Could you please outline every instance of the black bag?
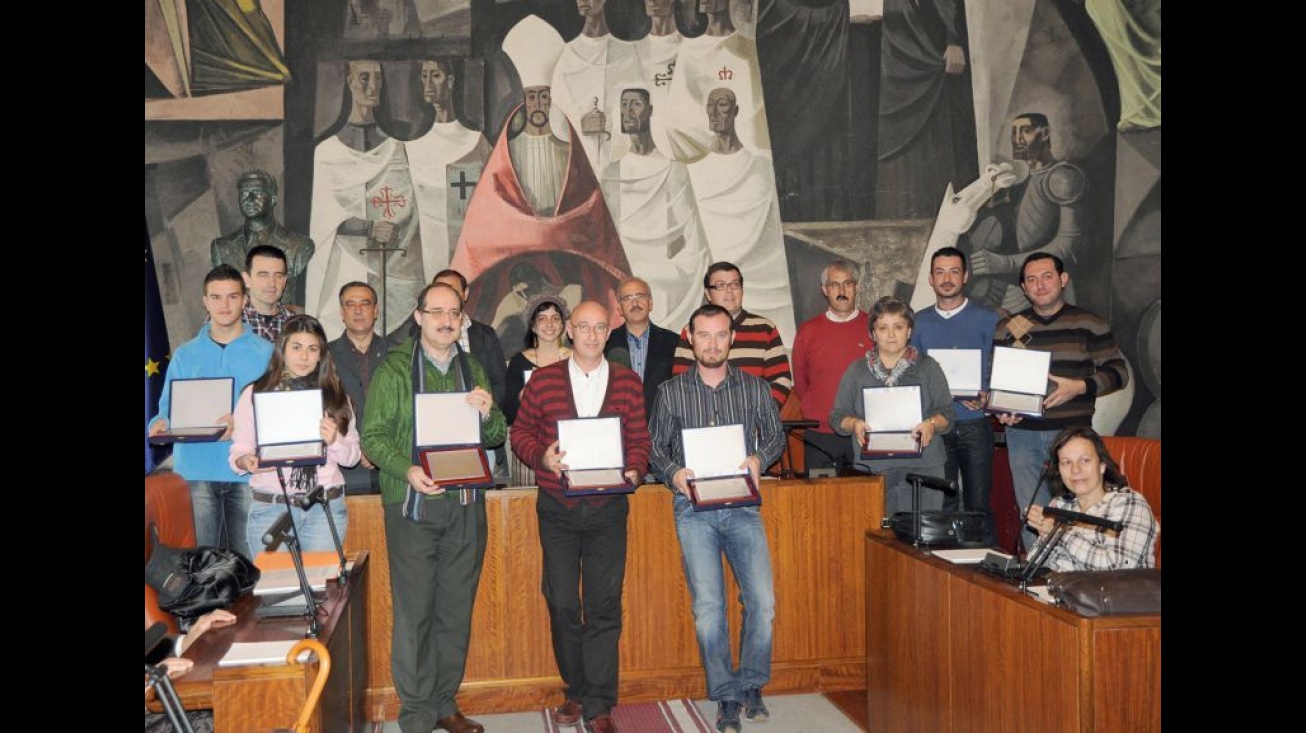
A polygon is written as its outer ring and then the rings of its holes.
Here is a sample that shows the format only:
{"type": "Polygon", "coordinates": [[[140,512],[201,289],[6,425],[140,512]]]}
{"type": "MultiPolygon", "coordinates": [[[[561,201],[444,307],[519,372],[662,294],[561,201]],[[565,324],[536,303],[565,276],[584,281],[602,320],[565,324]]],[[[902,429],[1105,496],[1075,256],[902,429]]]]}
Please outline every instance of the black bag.
{"type": "Polygon", "coordinates": [[[1048,574],[1048,591],[1063,605],[1082,616],[1091,617],[1124,614],[1159,614],[1161,610],[1161,570],[1153,568],[1134,568],[1125,570],[1060,572],[1048,574]]]}
{"type": "MultiPolygon", "coordinates": [[[[948,547],[984,547],[988,546],[984,539],[984,526],[985,514],[978,512],[947,512],[935,510],[923,510],[921,514],[920,531],[922,544],[931,546],[948,547]]],[[[915,513],[909,512],[895,512],[890,521],[890,525],[896,537],[905,542],[916,542],[915,513]]]]}
{"type": "Polygon", "coordinates": [[[159,541],[156,528],[151,525],[154,550],[145,566],[145,582],[159,592],[159,608],[187,622],[209,611],[229,606],[238,598],[253,589],[261,574],[258,568],[248,559],[236,552],[215,547],[177,548],[167,546],[159,541]]]}

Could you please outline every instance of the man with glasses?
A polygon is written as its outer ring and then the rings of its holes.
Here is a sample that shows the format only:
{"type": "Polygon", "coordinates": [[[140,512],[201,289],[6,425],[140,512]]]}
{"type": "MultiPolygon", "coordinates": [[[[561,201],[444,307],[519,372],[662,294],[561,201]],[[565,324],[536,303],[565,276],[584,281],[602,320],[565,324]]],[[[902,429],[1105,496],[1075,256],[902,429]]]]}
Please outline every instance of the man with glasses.
{"type": "MultiPolygon", "coordinates": [[[[372,375],[388,351],[388,345],[374,330],[379,312],[379,305],[375,290],[363,281],[352,281],[342,286],[339,295],[342,321],[345,325],[345,334],[328,344],[328,349],[340,380],[351,402],[355,417],[358,421],[357,431],[361,436],[366,403],[366,396],[372,375]]],[[[364,454],[357,466],[341,469],[346,481],[346,493],[375,493],[378,489],[378,471],[364,454]]]]}
{"type": "Polygon", "coordinates": [[[650,442],[640,381],[634,371],[605,359],[604,348],[608,333],[608,311],[598,302],[585,301],[573,310],[566,328],[573,345],[572,357],[535,369],[521,396],[521,405],[511,429],[512,448],[521,461],[536,471],[539,530],[543,559],[542,590],[549,608],[554,656],[565,687],[565,703],[550,713],[558,726],[578,725],[583,718],[587,730],[605,733],[617,731],[609,712],[618,702],[618,651],[622,620],[622,598],[627,540],[628,498],[623,494],[566,497],[561,474],[567,466],[566,452],[559,449],[558,421],[599,416],[620,418],[623,455],[622,472],[631,484],[640,484],[647,469],[650,442]]]}
{"type": "Polygon", "coordinates": [[[363,451],[381,471],[380,480],[393,601],[392,675],[401,704],[398,721],[403,732],[430,731],[435,727],[453,733],[483,733],[484,727],[462,715],[454,698],[464,675],[473,607],[486,547],[487,519],[483,500],[463,504],[429,477],[418,462],[414,438],[414,392],[466,392],[465,401],[481,414],[480,436],[483,446],[504,443],[507,423],[489,391],[489,378],[478,358],[461,349],[462,297],[455,288],[439,282],[422,289],[414,315],[420,335],[389,352],[372,378],[362,430],[363,451]]]}
{"type": "Polygon", "coordinates": [[[610,357],[621,349],[628,355],[630,365],[643,381],[644,403],[652,420],[651,409],[655,403],[658,387],[671,376],[678,338],[676,333],[652,323],[650,316],[653,309],[653,298],[649,284],[641,278],[632,276],[622,280],[617,289],[618,308],[626,322],[610,332],[604,353],[610,357]]]}
{"type": "MultiPolygon", "coordinates": [[[[778,408],[782,408],[793,385],[789,360],[780,334],[775,323],[766,317],[750,313],[743,308],[744,292],[744,280],[739,268],[731,262],[722,261],[711,264],[704,278],[704,293],[708,302],[725,308],[733,320],[734,339],[729,351],[729,361],[735,368],[768,381],[771,394],[778,408]]],[[[695,364],[688,325],[681,330],[673,367],[673,374],[679,374],[689,370],[695,364]]]]}
{"type": "Polygon", "coordinates": [[[818,421],[818,427],[804,430],[804,462],[806,469],[832,468],[837,471],[854,463],[852,446],[848,439],[833,432],[829,420],[840,381],[851,363],[865,354],[873,345],[869,332],[868,314],[857,307],[858,267],[846,260],[838,259],[826,266],[821,275],[821,289],[829,307],[827,311],[808,320],[799,327],[794,343],[793,358],[794,391],[800,399],[803,419],[818,421]]]}

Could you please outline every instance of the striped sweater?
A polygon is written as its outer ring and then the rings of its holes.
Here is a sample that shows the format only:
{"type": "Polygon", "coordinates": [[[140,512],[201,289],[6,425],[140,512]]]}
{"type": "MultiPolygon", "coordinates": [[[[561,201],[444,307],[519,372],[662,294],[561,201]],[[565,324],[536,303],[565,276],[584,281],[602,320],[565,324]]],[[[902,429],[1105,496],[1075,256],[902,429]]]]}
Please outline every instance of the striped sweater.
{"type": "MultiPolygon", "coordinates": [[[[1051,352],[1050,374],[1061,377],[1086,380],[1087,390],[1064,404],[1046,410],[1042,418],[1027,417],[1007,429],[1048,431],[1091,425],[1097,396],[1105,395],[1123,388],[1128,382],[1127,366],[1107,322],[1099,316],[1067,303],[1054,315],[1045,319],[1030,309],[1000,320],[995,330],[994,345],[1051,352]]],[[[1054,388],[1049,381],[1049,392],[1054,388]]]]}
{"type": "MultiPolygon", "coordinates": [[[[511,426],[510,440],[513,451],[523,463],[535,470],[538,487],[548,492],[570,509],[584,500],[597,505],[605,504],[611,497],[595,496],[573,498],[565,497],[560,477],[541,465],[544,455],[550,445],[558,439],[557,421],[578,418],[569,372],[569,360],[563,360],[535,370],[523,391],[516,419],[511,426]]],[[[651,441],[646,420],[642,382],[633,370],[608,361],[609,377],[599,417],[621,416],[622,438],[626,470],[633,469],[643,476],[647,471],[651,441]]]]}
{"type": "MultiPolygon", "coordinates": [[[[735,332],[728,363],[744,372],[761,378],[769,384],[770,392],[778,407],[783,407],[792,388],[793,382],[789,359],[783,342],[776,326],[770,319],[741,310],[734,322],[735,332]]],[[[673,376],[689,370],[696,363],[689,339],[689,325],[681,330],[673,367],[673,376]]]]}

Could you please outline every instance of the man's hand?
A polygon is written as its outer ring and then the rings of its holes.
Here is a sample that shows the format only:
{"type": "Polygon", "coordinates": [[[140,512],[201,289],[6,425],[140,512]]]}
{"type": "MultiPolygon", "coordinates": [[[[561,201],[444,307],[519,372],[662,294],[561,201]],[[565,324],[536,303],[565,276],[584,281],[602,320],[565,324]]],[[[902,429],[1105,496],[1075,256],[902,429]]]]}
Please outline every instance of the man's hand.
{"type": "Polygon", "coordinates": [[[217,419],[217,422],[226,426],[223,434],[219,437],[219,441],[230,441],[234,428],[234,417],[231,413],[227,413],[217,419]]]}
{"type": "Polygon", "coordinates": [[[739,468],[743,468],[747,469],[752,477],[754,486],[756,487],[760,486],[760,470],[761,472],[760,458],[755,454],[751,454],[746,457],[744,462],[740,464],[739,468]]]}
{"type": "Polygon", "coordinates": [[[166,432],[168,428],[168,422],[166,418],[161,418],[154,421],[149,430],[149,436],[154,437],[166,432]]]}
{"type": "Polygon", "coordinates": [[[1023,418],[1021,415],[1010,413],[998,413],[997,416],[1000,423],[1005,426],[1013,426],[1022,422],[1023,418]]]}
{"type": "Polygon", "coordinates": [[[687,497],[691,496],[689,489],[688,482],[694,478],[694,472],[690,469],[686,468],[682,468],[675,473],[672,478],[672,487],[681,494],[687,497]]]}
{"type": "Polygon", "coordinates": [[[1084,394],[1087,389],[1085,380],[1061,377],[1049,374],[1049,379],[1057,386],[1045,399],[1042,404],[1046,410],[1065,403],[1077,396],[1084,394]]]}
{"type": "Polygon", "coordinates": [[[478,386],[471,390],[466,397],[466,402],[480,412],[482,421],[488,419],[493,403],[493,398],[491,394],[483,388],[478,386]]]}
{"type": "Polygon", "coordinates": [[[376,467],[368,458],[365,454],[360,454],[360,464],[364,467],[368,469],[375,469],[376,467]]]}
{"type": "Polygon", "coordinates": [[[632,486],[637,486],[641,485],[643,477],[641,474],[633,469],[625,470],[623,474],[632,486]]]}
{"type": "Polygon", "coordinates": [[[541,460],[541,470],[553,473],[556,475],[561,475],[562,471],[569,467],[561,460],[567,452],[559,450],[559,441],[556,440],[548,446],[541,460]]]}
{"type": "Polygon", "coordinates": [[[408,470],[407,477],[408,483],[417,491],[424,494],[432,495],[436,495],[444,493],[446,489],[438,485],[433,479],[426,475],[425,471],[419,466],[413,466],[408,470]]]}

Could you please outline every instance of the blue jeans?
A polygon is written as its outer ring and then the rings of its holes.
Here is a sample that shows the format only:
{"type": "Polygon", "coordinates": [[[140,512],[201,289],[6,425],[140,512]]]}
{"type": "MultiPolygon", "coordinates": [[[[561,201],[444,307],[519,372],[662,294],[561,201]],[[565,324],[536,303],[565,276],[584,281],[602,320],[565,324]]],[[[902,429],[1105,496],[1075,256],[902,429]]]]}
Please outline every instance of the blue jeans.
{"type": "Polygon", "coordinates": [[[696,512],[688,499],[678,493],[674,499],[675,520],[687,584],[691,595],[696,634],[707,680],[708,698],[715,701],[741,701],[743,690],[762,688],[770,679],[772,648],[772,623],[775,613],[774,585],[768,545],[758,506],[696,512]],[[739,586],[743,615],[740,663],[737,669],[733,666],[721,556],[723,551],[739,586]]]}
{"type": "Polygon", "coordinates": [[[251,559],[253,554],[246,540],[246,530],[250,501],[250,489],[246,482],[190,481],[189,485],[197,545],[222,547],[236,552],[251,559]]]}
{"type": "MultiPolygon", "coordinates": [[[[290,508],[302,552],[323,551],[335,552],[336,548],[326,516],[321,506],[313,506],[307,511],[294,507],[290,508]]],[[[246,538],[249,546],[256,554],[264,550],[263,535],[285,512],[285,505],[253,501],[250,506],[246,528],[246,538]]],[[[329,502],[332,517],[342,545],[345,541],[348,520],[344,496],[329,502]]],[[[287,552],[289,548],[283,543],[278,549],[282,552],[287,552]]]]}
{"type": "Polygon", "coordinates": [[[961,476],[960,492],[945,494],[943,498],[943,510],[948,511],[962,510],[983,513],[983,536],[986,543],[992,544],[996,541],[991,504],[992,474],[994,446],[994,433],[987,417],[973,420],[957,421],[953,430],[942,436],[947,456],[945,475],[948,480],[955,481],[961,476]]]}
{"type": "Polygon", "coordinates": [[[1060,430],[1023,430],[1007,428],[1006,433],[1009,465],[1012,476],[1014,496],[1021,526],[1025,533],[1022,541],[1026,552],[1037,535],[1024,524],[1024,514],[1032,502],[1045,507],[1050,499],[1050,491],[1042,479],[1045,464],[1049,458],[1051,446],[1060,430]]]}

